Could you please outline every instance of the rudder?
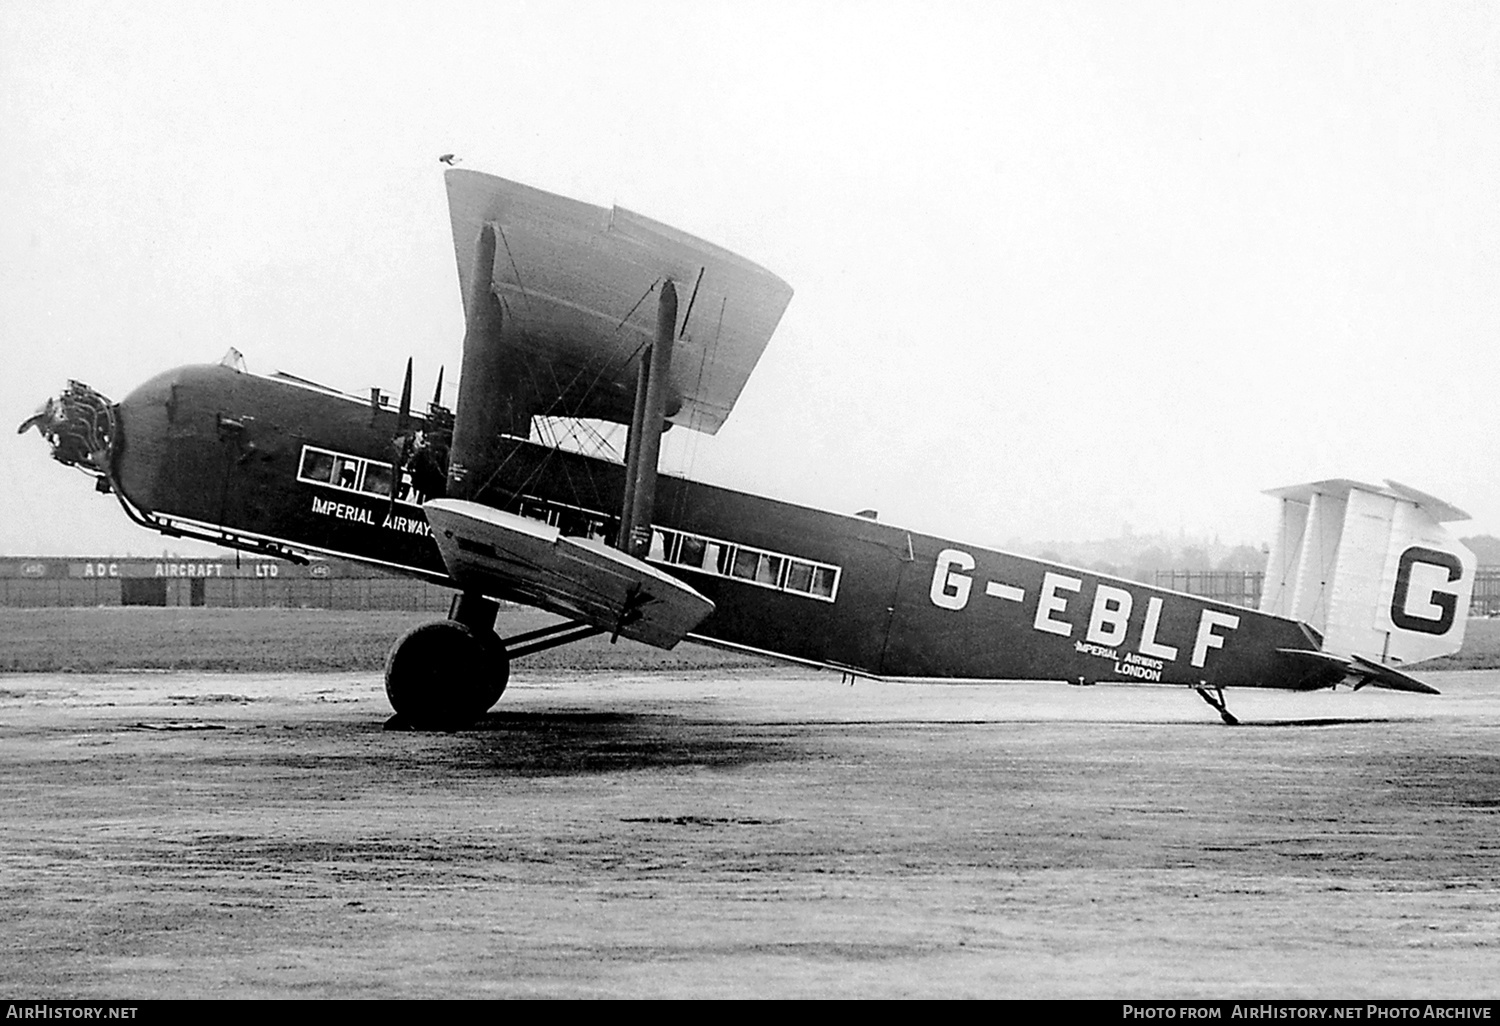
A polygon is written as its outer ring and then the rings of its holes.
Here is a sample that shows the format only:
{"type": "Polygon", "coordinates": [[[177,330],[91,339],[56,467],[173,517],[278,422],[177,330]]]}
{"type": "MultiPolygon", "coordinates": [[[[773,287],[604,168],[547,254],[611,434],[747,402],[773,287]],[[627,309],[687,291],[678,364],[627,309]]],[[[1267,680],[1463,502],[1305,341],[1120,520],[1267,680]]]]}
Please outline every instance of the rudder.
{"type": "Polygon", "coordinates": [[[1301,620],[1322,634],[1322,651],[1341,656],[1360,656],[1386,666],[1413,663],[1458,651],[1462,645],[1477,563],[1475,555],[1442,527],[1445,522],[1468,519],[1468,515],[1441,500],[1387,479],[1385,487],[1348,480],[1330,480],[1268,491],[1282,501],[1278,532],[1270,551],[1260,610],[1301,620]]]}

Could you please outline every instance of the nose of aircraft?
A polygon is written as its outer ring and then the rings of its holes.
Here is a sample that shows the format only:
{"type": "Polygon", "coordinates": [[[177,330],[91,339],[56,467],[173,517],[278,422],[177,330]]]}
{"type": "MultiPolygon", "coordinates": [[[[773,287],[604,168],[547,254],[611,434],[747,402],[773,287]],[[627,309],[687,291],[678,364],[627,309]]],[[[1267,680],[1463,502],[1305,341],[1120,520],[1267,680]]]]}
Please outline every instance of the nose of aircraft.
{"type": "Polygon", "coordinates": [[[156,506],[158,480],[164,456],[173,448],[171,434],[172,405],[183,368],[152,377],[117,404],[83,382],[70,381],[60,394],[45,401],[35,414],[18,427],[21,434],[34,427],[51,445],[53,458],[64,465],[74,466],[95,477],[98,491],[118,491],[138,508],[148,510],[156,506]]]}
{"type": "Polygon", "coordinates": [[[19,426],[18,435],[33,427],[52,445],[52,457],[65,465],[76,466],[99,477],[109,477],[113,445],[119,434],[113,405],[110,400],[87,385],[77,381],[69,381],[65,389],[56,397],[47,399],[33,416],[19,426]]]}
{"type": "Polygon", "coordinates": [[[113,466],[114,480],[120,492],[138,509],[149,511],[159,507],[157,491],[163,458],[171,447],[170,426],[177,387],[184,368],[176,368],[151,378],[127,394],[116,407],[119,435],[113,466]]]}

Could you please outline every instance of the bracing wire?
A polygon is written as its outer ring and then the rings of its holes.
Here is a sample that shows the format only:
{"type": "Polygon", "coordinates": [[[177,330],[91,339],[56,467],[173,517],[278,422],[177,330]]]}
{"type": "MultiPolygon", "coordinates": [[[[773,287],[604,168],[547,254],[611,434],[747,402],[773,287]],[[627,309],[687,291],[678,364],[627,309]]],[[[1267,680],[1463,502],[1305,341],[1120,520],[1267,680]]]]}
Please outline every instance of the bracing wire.
{"type": "MultiPolygon", "coordinates": [[[[592,394],[605,373],[620,369],[639,357],[650,342],[650,338],[644,338],[631,351],[615,360],[599,362],[593,378],[577,400],[581,404],[592,394]]],[[[550,404],[539,416],[543,417],[556,416],[555,411],[589,368],[582,365],[565,388],[560,388],[550,404]]],[[[659,288],[662,279],[657,278],[641,295],[631,309],[615,328],[616,335],[650,294],[659,288]]],[[[505,469],[514,455],[514,451],[507,455],[481,485],[476,494],[489,488],[505,469]]],[[[518,271],[513,264],[518,286],[529,301],[529,296],[525,291],[518,271]]],[[[528,476],[527,483],[534,479],[539,470],[528,476]]],[[[501,296],[502,307],[508,312],[508,307],[501,296]]],[[[506,241],[506,249],[509,257],[510,251],[506,241]]],[[[502,242],[505,235],[501,232],[502,242]]]]}
{"type": "MultiPolygon", "coordinates": [[[[724,317],[727,306],[727,296],[721,298],[721,306],[713,339],[705,349],[699,365],[697,381],[695,389],[697,395],[703,395],[703,381],[707,366],[716,355],[721,338],[724,317]]],[[[701,432],[694,431],[688,444],[683,476],[686,481],[692,481],[699,446],[701,439],[701,432]]],[[[679,489],[678,494],[678,503],[674,513],[679,520],[684,514],[687,500],[686,489],[679,489]]]]}
{"type": "Polygon", "coordinates": [[[497,223],[495,227],[504,247],[519,290],[527,302],[528,308],[530,305],[530,299],[509,244],[503,227],[497,223]]]}

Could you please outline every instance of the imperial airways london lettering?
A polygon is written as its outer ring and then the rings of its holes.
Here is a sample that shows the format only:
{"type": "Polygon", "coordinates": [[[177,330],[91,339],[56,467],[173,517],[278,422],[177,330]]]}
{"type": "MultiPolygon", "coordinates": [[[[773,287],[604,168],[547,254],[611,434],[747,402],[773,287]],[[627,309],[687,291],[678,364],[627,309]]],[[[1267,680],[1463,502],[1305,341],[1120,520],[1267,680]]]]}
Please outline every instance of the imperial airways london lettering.
{"type": "MultiPolygon", "coordinates": [[[[1033,630],[1072,639],[1078,625],[1062,618],[1076,594],[1090,609],[1087,626],[1081,638],[1073,638],[1073,651],[1112,662],[1114,675],[1159,683],[1167,664],[1178,661],[1183,654],[1180,645],[1168,643],[1159,636],[1164,598],[1152,595],[1146,601],[1135,650],[1125,651],[1132,615],[1136,610],[1136,596],[1127,589],[1098,581],[1091,596],[1083,596],[1084,580],[1052,570],[1046,571],[1031,604],[1033,630]]],[[[929,595],[935,606],[956,611],[967,608],[976,578],[968,575],[977,566],[973,555],[956,549],[944,549],[937,557],[929,595]]],[[[1223,647],[1227,632],[1239,628],[1240,616],[1208,607],[1202,608],[1188,659],[1193,668],[1204,668],[1209,652],[1223,647]]],[[[984,584],[984,595],[1003,601],[1027,605],[1027,589],[1007,582],[989,581],[984,584]]]]}
{"type": "Polygon", "coordinates": [[[430,536],[431,528],[425,519],[391,515],[384,513],[374,513],[366,507],[316,498],[312,499],[312,513],[375,526],[378,522],[381,527],[403,533],[426,536],[430,536]]]}

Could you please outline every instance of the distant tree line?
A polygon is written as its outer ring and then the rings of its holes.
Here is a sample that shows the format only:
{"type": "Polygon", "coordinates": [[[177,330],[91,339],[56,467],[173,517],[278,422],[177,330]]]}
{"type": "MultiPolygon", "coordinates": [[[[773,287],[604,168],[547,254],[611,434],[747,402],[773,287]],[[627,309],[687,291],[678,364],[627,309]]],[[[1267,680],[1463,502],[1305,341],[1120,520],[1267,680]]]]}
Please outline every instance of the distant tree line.
{"type": "MultiPolygon", "coordinates": [[[[1095,560],[1088,563],[1085,567],[1104,574],[1138,580],[1149,583],[1154,581],[1157,571],[1169,570],[1210,571],[1245,571],[1260,572],[1265,569],[1266,551],[1251,545],[1236,546],[1215,561],[1206,547],[1193,545],[1176,550],[1161,546],[1151,546],[1123,561],[1095,560]]],[[[1039,558],[1056,562],[1066,563],[1073,562],[1055,550],[1039,552],[1039,558]]]]}
{"type": "Polygon", "coordinates": [[[1480,566],[1500,566],[1500,538],[1488,535],[1460,538],[1461,542],[1474,552],[1480,566]]]}
{"type": "MultiPolygon", "coordinates": [[[[1166,544],[1156,544],[1132,553],[1116,550],[1116,558],[1105,559],[1081,557],[1081,553],[1048,548],[1036,554],[1042,559],[1082,567],[1104,574],[1152,583],[1158,570],[1197,571],[1264,572],[1268,549],[1250,545],[1239,545],[1225,551],[1215,560],[1207,546],[1194,544],[1176,548],[1166,544]]],[[[1460,539],[1475,553],[1480,567],[1500,567],[1500,538],[1482,535],[1460,539]]]]}

